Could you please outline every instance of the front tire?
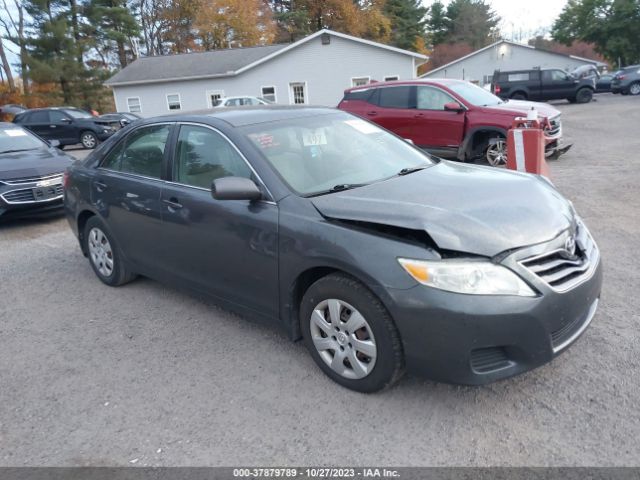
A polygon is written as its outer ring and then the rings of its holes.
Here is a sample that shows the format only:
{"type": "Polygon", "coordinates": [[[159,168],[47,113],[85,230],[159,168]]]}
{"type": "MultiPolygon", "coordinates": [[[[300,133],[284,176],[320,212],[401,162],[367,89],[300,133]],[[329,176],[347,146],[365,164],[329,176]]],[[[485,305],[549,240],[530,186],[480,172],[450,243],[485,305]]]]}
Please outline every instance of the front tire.
{"type": "Polygon", "coordinates": [[[629,87],[629,94],[632,95],[640,95],[640,82],[633,82],[629,87]]]}
{"type": "Polygon", "coordinates": [[[589,88],[581,88],[576,94],[576,103],[582,104],[591,102],[591,101],[593,97],[593,92],[594,91],[589,88]]]}
{"type": "Polygon", "coordinates": [[[80,142],[85,149],[94,149],[98,144],[98,138],[93,132],[89,131],[85,131],[81,133],[80,142]]]}
{"type": "Polygon", "coordinates": [[[105,284],[111,286],[118,286],[129,282],[135,278],[135,274],[129,272],[125,264],[119,249],[114,239],[102,221],[97,217],[93,216],[86,223],[83,236],[84,250],[87,254],[92,268],[97,277],[105,284]]]}
{"type": "Polygon", "coordinates": [[[485,152],[485,158],[489,165],[495,167],[505,167],[507,163],[507,147],[506,140],[503,136],[496,139],[495,143],[491,143],[486,147],[485,152]]]}
{"type": "Polygon", "coordinates": [[[400,379],[404,370],[404,357],[398,331],[390,315],[377,297],[366,287],[351,277],[341,274],[331,274],[315,282],[305,293],[300,306],[300,323],[305,344],[315,362],[327,376],[342,386],[359,392],[370,393],[390,387],[400,379]]]}

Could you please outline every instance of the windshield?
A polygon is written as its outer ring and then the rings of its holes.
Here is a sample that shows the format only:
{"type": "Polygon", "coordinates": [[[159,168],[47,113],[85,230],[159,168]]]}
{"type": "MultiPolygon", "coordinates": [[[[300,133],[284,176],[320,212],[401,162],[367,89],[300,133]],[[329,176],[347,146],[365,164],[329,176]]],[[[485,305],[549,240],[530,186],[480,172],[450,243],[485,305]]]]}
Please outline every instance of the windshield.
{"type": "Polygon", "coordinates": [[[0,129],[0,154],[9,152],[18,151],[34,150],[45,146],[44,142],[21,128],[17,127],[12,128],[0,129]]]}
{"type": "Polygon", "coordinates": [[[470,83],[453,83],[446,86],[460,96],[469,103],[476,106],[490,106],[502,104],[503,102],[500,98],[482,88],[470,83]]]}
{"type": "Polygon", "coordinates": [[[425,167],[434,163],[429,156],[411,145],[377,126],[346,113],[336,113],[256,125],[243,129],[247,136],[291,188],[300,195],[306,196],[355,187],[387,179],[407,172],[416,167],[425,167]]]}
{"type": "Polygon", "coordinates": [[[69,109],[71,110],[65,110],[63,111],[74,118],[81,119],[93,118],[92,115],[87,112],[79,110],[73,110],[69,109]]]}

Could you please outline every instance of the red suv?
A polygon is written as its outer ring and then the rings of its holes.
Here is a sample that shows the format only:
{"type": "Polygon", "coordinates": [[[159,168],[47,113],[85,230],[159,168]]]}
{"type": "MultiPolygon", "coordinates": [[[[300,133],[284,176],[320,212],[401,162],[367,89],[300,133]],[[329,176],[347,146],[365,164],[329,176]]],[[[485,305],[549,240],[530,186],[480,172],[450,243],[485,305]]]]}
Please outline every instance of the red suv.
{"type": "Polygon", "coordinates": [[[560,147],[562,133],[560,111],[547,104],[514,100],[504,101],[491,93],[469,82],[449,79],[383,82],[347,89],[338,108],[355,114],[372,121],[438,156],[466,161],[484,157],[490,165],[496,166],[506,163],[506,135],[515,118],[525,116],[532,107],[536,108],[539,116],[546,120],[545,136],[547,157],[556,157],[567,151],[571,146],[560,147]]]}

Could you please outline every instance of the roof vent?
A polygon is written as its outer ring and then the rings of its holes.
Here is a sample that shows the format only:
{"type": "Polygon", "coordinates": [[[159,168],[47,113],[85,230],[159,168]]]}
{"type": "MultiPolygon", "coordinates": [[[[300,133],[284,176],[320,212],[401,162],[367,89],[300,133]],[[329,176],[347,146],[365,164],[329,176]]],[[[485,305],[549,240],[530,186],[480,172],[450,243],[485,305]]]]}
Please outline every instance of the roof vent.
{"type": "Polygon", "coordinates": [[[322,45],[329,45],[331,41],[331,35],[328,33],[324,33],[321,35],[321,39],[322,45]]]}

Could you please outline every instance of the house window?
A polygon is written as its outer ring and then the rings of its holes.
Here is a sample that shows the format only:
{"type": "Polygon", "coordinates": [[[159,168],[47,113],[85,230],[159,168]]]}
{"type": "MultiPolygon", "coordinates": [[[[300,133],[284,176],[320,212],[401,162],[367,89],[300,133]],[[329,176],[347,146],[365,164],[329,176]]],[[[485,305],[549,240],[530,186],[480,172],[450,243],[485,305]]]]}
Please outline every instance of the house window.
{"type": "Polygon", "coordinates": [[[276,91],[275,86],[266,86],[261,88],[261,96],[266,100],[271,102],[276,103],[276,91]]]}
{"type": "Polygon", "coordinates": [[[385,76],[384,79],[385,82],[390,81],[395,81],[399,80],[399,76],[397,75],[392,75],[390,76],[385,76]]]}
{"type": "Polygon", "coordinates": [[[180,110],[181,108],[180,94],[169,94],[166,96],[167,100],[168,109],[171,110],[180,110]]]}
{"type": "Polygon", "coordinates": [[[306,89],[306,83],[299,82],[297,83],[290,83],[290,103],[295,104],[306,104],[306,98],[307,94],[306,89]]]}
{"type": "Polygon", "coordinates": [[[143,110],[141,110],[141,105],[140,98],[138,97],[129,97],[128,99],[127,97],[127,102],[128,112],[133,113],[139,113],[143,110]]]}
{"type": "Polygon", "coordinates": [[[351,86],[354,87],[362,86],[367,85],[370,81],[370,77],[366,76],[368,77],[355,77],[351,79],[351,86]]]}
{"type": "Polygon", "coordinates": [[[224,91],[222,90],[212,90],[206,92],[207,100],[207,105],[210,109],[220,104],[221,99],[224,98],[224,91]]]}

